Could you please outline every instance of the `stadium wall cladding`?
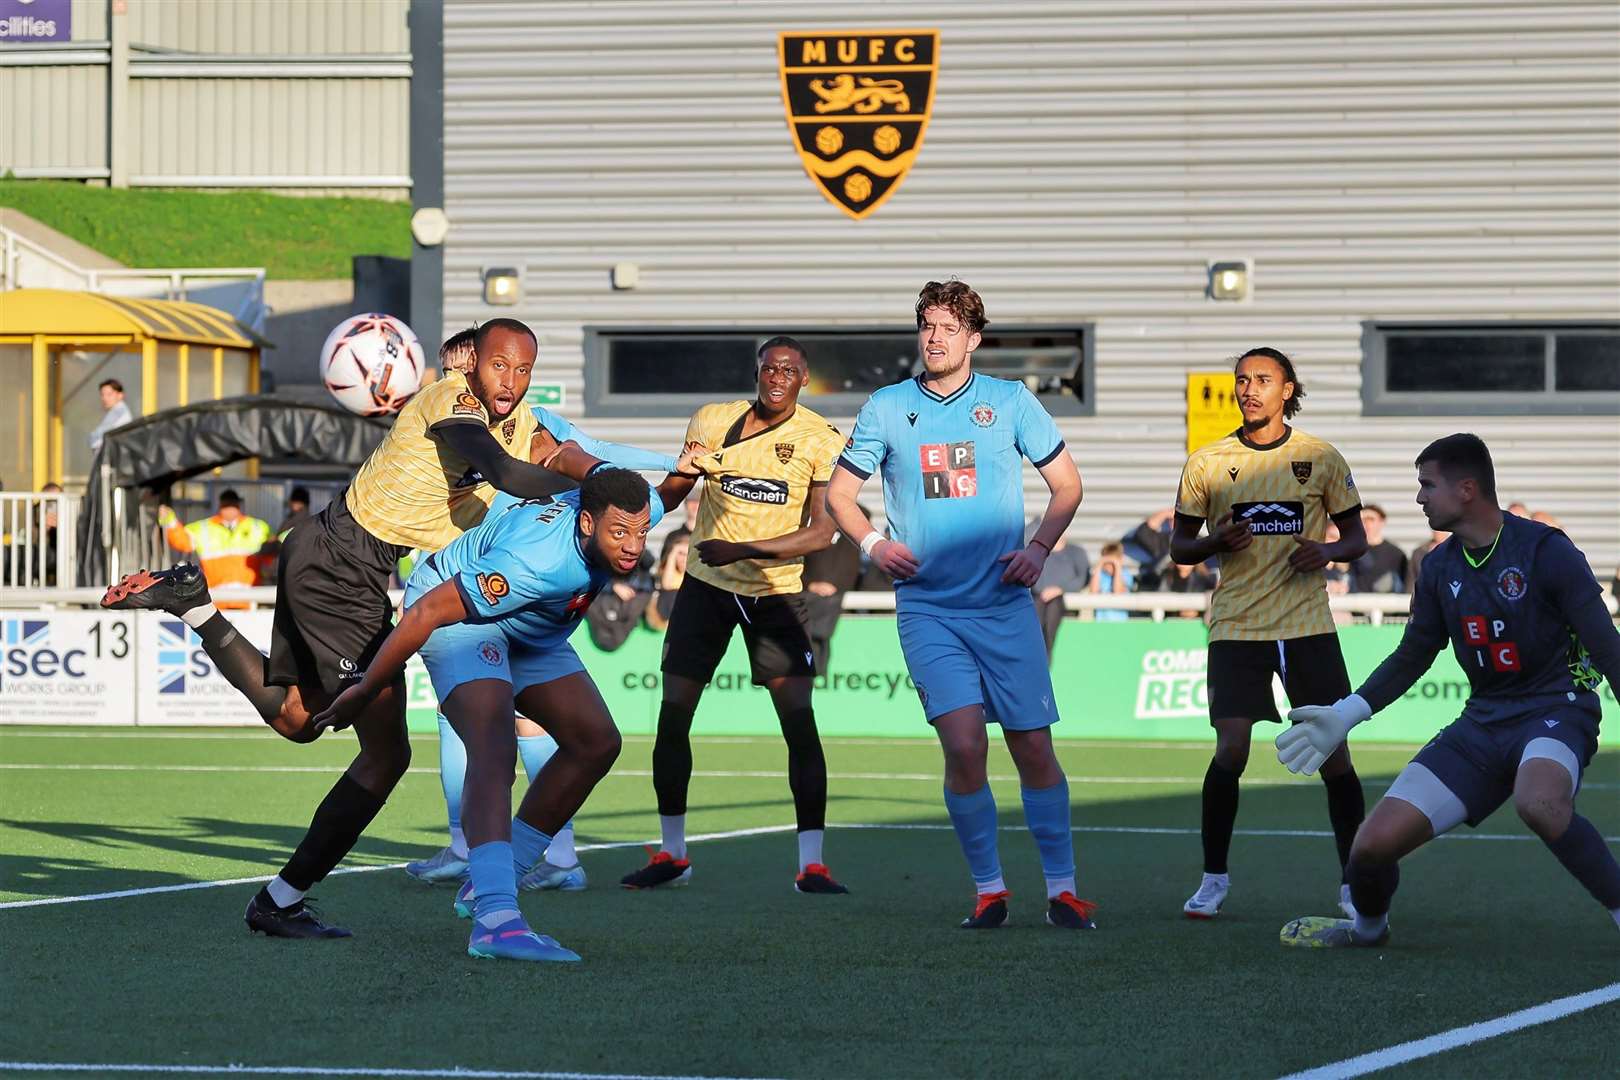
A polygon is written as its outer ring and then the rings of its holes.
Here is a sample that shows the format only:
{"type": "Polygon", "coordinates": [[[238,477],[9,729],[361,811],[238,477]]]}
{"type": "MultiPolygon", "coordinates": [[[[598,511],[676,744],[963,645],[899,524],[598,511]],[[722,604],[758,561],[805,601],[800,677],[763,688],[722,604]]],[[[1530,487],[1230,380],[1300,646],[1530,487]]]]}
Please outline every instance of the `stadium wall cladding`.
{"type": "MultiPolygon", "coordinates": [[[[747,347],[776,331],[812,334],[812,405],[845,429],[876,375],[849,361],[885,332],[903,354],[916,292],[926,280],[960,276],[983,294],[999,347],[978,357],[983,369],[1025,377],[1056,416],[1087,485],[1073,535],[1092,551],[1171,502],[1187,448],[1189,374],[1224,371],[1239,350],[1265,342],[1295,355],[1309,396],[1297,423],[1341,447],[1365,499],[1389,510],[1389,539],[1408,550],[1428,535],[1414,498],[1413,455],[1437,435],[1471,429],[1493,446],[1503,496],[1555,514],[1606,583],[1620,561],[1620,237],[1620,12],[1609,2],[1489,6],[1222,2],[1059,5],[824,2],[796,12],[776,4],[445,5],[442,18],[442,177],[415,176],[419,204],[439,187],[451,227],[443,247],[415,267],[443,312],[412,312],[428,335],[503,313],[529,321],[542,340],[536,382],[600,437],[673,448],[698,403],[751,395],[747,347]],[[519,303],[498,309],[483,302],[482,274],[495,267],[519,272],[519,303]],[[1212,263],[1247,270],[1247,298],[1212,299],[1212,263]]],[[[1025,470],[1029,512],[1045,505],[1038,475],[1025,470]]]]}

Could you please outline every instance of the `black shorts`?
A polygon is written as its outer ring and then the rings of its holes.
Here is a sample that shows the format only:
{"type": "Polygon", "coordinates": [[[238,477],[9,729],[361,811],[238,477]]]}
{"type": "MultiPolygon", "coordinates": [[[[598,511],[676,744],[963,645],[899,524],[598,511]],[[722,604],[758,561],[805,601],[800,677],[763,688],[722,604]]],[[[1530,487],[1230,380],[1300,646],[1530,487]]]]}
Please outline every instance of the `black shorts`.
{"type": "Polygon", "coordinates": [[[702,581],[689,574],[682,581],[665,635],[661,671],[707,683],[712,677],[730,643],[733,629],[740,625],[749,654],[753,684],[760,685],[771,679],[787,676],[813,677],[816,673],[811,645],[805,627],[805,608],[800,594],[777,594],[754,597],[735,594],[702,581]]]}
{"type": "Polygon", "coordinates": [[[1272,691],[1273,675],[1281,675],[1286,696],[1292,705],[1330,705],[1351,693],[1349,678],[1336,632],[1296,638],[1266,641],[1221,640],[1208,644],[1207,681],[1211,720],[1242,718],[1256,721],[1281,722],[1272,691]]]}
{"type": "MultiPolygon", "coordinates": [[[[1462,805],[1467,825],[1475,828],[1512,796],[1517,774],[1531,742],[1546,738],[1563,745],[1578,767],[1572,778],[1577,787],[1598,746],[1599,717],[1575,704],[1562,708],[1556,707],[1512,721],[1484,724],[1465,717],[1452,722],[1419,751],[1412,763],[1425,767],[1462,805]]],[[[1403,797],[1399,779],[1390,794],[1403,797]]]]}
{"type": "Polygon", "coordinates": [[[272,685],[296,685],[336,695],[347,682],[360,678],[392,628],[392,608],[388,595],[389,578],[406,549],[381,541],[358,524],[347,511],[346,490],[315,516],[293,528],[282,545],[267,680],[272,685]]]}

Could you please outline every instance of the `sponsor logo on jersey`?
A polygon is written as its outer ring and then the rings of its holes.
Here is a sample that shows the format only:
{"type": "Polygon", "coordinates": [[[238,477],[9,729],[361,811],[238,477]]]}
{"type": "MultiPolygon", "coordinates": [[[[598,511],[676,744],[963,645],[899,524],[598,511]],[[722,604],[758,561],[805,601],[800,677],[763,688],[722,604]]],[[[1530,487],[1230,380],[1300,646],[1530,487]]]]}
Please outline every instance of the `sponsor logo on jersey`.
{"type": "Polygon", "coordinates": [[[853,449],[855,445],[855,441],[852,434],[846,439],[845,450],[853,449]]]}
{"type": "Polygon", "coordinates": [[[795,450],[795,444],[791,443],[779,443],[774,444],[774,448],[776,456],[781,463],[786,464],[793,458],[795,450]]]}
{"type": "Polygon", "coordinates": [[[480,573],[475,577],[479,589],[486,602],[493,606],[498,604],[500,600],[509,594],[510,586],[506,578],[499,573],[480,573]]]}
{"type": "Polygon", "coordinates": [[[1497,581],[1497,589],[1506,600],[1515,601],[1522,598],[1527,590],[1527,580],[1525,574],[1520,568],[1513,566],[1504,569],[1499,575],[1497,581]]]}
{"type": "Polygon", "coordinates": [[[1483,669],[1487,664],[1497,673],[1517,672],[1522,669],[1516,642],[1500,640],[1507,630],[1507,622],[1502,619],[1495,619],[1482,615],[1471,615],[1461,618],[1463,638],[1468,645],[1474,646],[1476,664],[1483,669]]]}
{"type": "Polygon", "coordinates": [[[779,67],[787,122],[795,147],[810,178],[827,198],[852,218],[865,218],[894,193],[918,156],[931,109],[938,64],[939,30],[873,30],[790,31],[779,34],[779,67]]]}
{"type": "Polygon", "coordinates": [[[980,401],[973,404],[970,411],[971,418],[974,424],[981,427],[989,427],[994,424],[996,416],[994,409],[989,403],[980,401]]]}
{"type": "Polygon", "coordinates": [[[452,415],[469,415],[482,417],[485,413],[482,405],[476,396],[469,392],[462,392],[456,397],[452,410],[452,415]]]}
{"type": "Polygon", "coordinates": [[[1304,521],[1304,504],[1296,501],[1277,502],[1258,502],[1234,503],[1232,507],[1233,518],[1237,523],[1246,525],[1253,535],[1299,535],[1303,533],[1304,521]]]}
{"type": "Polygon", "coordinates": [[[481,472],[475,468],[468,468],[454,483],[454,488],[458,489],[476,486],[484,482],[481,472]]]}
{"type": "Polygon", "coordinates": [[[1292,473],[1299,484],[1303,485],[1308,482],[1312,474],[1313,463],[1309,461],[1293,461],[1291,464],[1292,473]]]}
{"type": "Polygon", "coordinates": [[[748,502],[771,505],[786,505],[789,500],[789,485],[784,481],[735,476],[726,476],[721,478],[720,486],[723,493],[748,502]]]}
{"type": "Polygon", "coordinates": [[[976,456],[974,441],[950,443],[922,444],[919,448],[924,494],[926,499],[974,497],[977,493],[976,456]]]}
{"type": "Polygon", "coordinates": [[[593,602],[598,590],[587,590],[572,597],[565,607],[564,611],[566,620],[576,620],[580,618],[593,602]]]}
{"type": "Polygon", "coordinates": [[[1355,483],[1352,475],[1347,473],[1345,483],[1346,490],[1351,491],[1355,490],[1355,483]]]}

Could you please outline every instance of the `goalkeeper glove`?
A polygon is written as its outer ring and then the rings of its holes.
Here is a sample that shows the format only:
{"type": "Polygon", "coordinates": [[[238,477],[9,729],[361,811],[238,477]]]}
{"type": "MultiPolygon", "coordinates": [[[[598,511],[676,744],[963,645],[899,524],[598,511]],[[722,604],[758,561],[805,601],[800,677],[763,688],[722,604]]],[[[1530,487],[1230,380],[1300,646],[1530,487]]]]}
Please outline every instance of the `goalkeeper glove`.
{"type": "Polygon", "coordinates": [[[1293,773],[1313,774],[1322,764],[1345,740],[1351,728],[1371,717],[1372,711],[1367,702],[1356,693],[1327,706],[1303,706],[1290,709],[1289,718],[1293,726],[1282,732],[1275,740],[1279,761],[1293,773]]]}

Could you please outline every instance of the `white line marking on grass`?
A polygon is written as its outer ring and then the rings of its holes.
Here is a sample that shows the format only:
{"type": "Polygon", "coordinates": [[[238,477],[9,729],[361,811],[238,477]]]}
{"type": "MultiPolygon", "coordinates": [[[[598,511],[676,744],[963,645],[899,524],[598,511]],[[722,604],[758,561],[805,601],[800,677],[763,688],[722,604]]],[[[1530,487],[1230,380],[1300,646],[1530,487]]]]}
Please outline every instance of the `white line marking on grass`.
{"type": "Polygon", "coordinates": [[[1604,987],[1554,1000],[1493,1019],[1462,1027],[1319,1067],[1291,1074],[1282,1080],[1345,1080],[1438,1054],[1526,1028],[1549,1022],[1620,1000],[1620,981],[1604,987]]]}
{"type": "Polygon", "coordinates": [[[101,1073],[314,1076],[415,1078],[453,1078],[457,1080],[746,1080],[741,1078],[677,1076],[658,1074],[593,1073],[556,1071],[490,1070],[457,1068],[445,1069],[290,1066],[255,1066],[232,1064],[212,1066],[181,1064],[110,1064],[0,1061],[0,1072],[84,1072],[101,1073]]]}
{"type": "MultiPolygon", "coordinates": [[[[214,888],[234,885],[259,884],[272,880],[273,874],[259,876],[186,883],[63,897],[53,897],[19,901],[0,902],[0,910],[47,906],[214,888]]],[[[696,835],[688,838],[688,842],[730,839],[792,831],[794,825],[777,825],[696,835]]],[[[638,847],[657,841],[633,841],[603,842],[577,845],[576,850],[583,852],[638,847]]],[[[397,862],[356,867],[343,867],[333,870],[332,874],[362,873],[402,868],[406,864],[397,862]]]]}
{"type": "MultiPolygon", "coordinates": [[[[1071,833],[1138,835],[1201,836],[1201,831],[1195,828],[1173,827],[1094,826],[1073,826],[1071,833]]],[[[828,829],[914,831],[952,831],[954,826],[944,823],[828,823],[828,829]]],[[[1232,835],[1242,837],[1281,838],[1332,838],[1335,834],[1328,830],[1274,829],[1235,829],[1232,835]]],[[[1437,838],[1442,841],[1539,841],[1533,834],[1460,833],[1452,832],[1437,838]]],[[[1024,832],[1028,827],[1020,825],[999,826],[999,831],[1024,832]]],[[[1620,836],[1604,838],[1611,843],[1620,843],[1620,836]]]]}

